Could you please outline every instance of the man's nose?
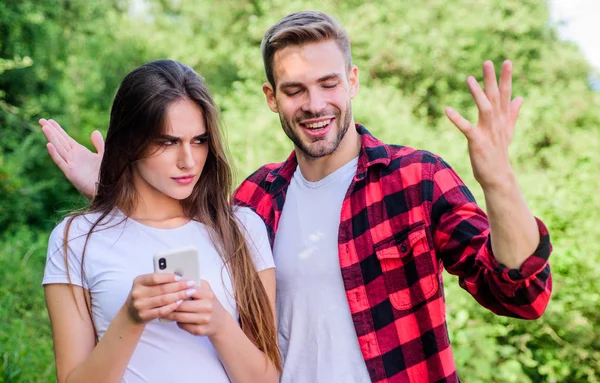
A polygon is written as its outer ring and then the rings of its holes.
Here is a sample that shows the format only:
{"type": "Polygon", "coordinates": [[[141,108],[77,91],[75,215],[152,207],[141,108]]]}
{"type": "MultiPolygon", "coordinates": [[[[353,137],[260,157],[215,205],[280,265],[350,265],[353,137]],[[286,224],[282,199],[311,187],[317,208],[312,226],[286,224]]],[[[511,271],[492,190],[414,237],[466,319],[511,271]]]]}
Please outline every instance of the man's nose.
{"type": "Polygon", "coordinates": [[[317,115],[325,109],[326,103],[325,99],[321,93],[317,91],[307,92],[306,100],[303,105],[302,110],[317,115]]]}

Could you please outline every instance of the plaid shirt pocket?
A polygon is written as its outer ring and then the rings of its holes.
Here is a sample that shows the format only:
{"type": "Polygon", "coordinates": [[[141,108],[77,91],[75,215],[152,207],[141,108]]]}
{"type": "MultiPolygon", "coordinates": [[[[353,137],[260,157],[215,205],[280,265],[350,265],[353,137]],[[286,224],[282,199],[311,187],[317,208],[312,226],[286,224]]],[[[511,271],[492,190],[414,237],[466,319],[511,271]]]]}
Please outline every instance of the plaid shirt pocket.
{"type": "Polygon", "coordinates": [[[383,276],[390,301],[396,310],[407,310],[431,298],[438,290],[439,286],[434,259],[428,243],[425,223],[419,223],[400,233],[375,245],[375,251],[383,272],[383,276]]]}

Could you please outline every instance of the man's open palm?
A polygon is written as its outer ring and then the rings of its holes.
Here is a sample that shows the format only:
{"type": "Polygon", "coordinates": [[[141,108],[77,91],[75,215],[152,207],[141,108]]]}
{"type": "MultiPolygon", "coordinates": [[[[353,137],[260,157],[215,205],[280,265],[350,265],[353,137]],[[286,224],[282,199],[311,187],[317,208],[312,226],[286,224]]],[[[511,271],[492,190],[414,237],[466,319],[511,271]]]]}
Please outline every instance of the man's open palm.
{"type": "Polygon", "coordinates": [[[55,163],[62,171],[70,182],[84,195],[91,197],[95,194],[99,173],[102,156],[104,152],[104,141],[100,132],[96,130],[92,133],[91,138],[93,145],[97,151],[97,154],[92,152],[69,136],[56,121],[52,120],[40,119],[39,123],[48,142],[46,146],[50,156],[55,163]]]}
{"type": "Polygon", "coordinates": [[[476,180],[481,184],[483,188],[500,184],[513,175],[508,156],[508,147],[513,137],[514,129],[523,100],[520,96],[512,101],[512,63],[508,60],[503,63],[499,85],[496,77],[493,63],[489,61],[485,62],[483,66],[485,92],[474,77],[470,76],[467,80],[468,86],[473,96],[479,112],[477,126],[473,125],[452,108],[446,108],[446,113],[449,118],[467,138],[470,158],[476,180]]]}

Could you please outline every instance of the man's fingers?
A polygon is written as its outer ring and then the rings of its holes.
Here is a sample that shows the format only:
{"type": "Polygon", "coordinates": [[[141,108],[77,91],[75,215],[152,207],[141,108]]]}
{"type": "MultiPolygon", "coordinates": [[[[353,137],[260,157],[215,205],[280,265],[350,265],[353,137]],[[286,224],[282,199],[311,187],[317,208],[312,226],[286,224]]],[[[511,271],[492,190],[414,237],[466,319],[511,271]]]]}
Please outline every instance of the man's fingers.
{"type": "Polygon", "coordinates": [[[479,111],[480,118],[486,124],[492,121],[493,114],[493,110],[492,105],[484,92],[477,81],[473,76],[469,76],[467,80],[468,86],[475,101],[479,111]]]}
{"type": "Polygon", "coordinates": [[[447,116],[451,121],[468,139],[473,133],[474,128],[471,123],[451,107],[445,108],[445,112],[447,116]]]}
{"type": "Polygon", "coordinates": [[[53,146],[55,153],[61,157],[64,162],[69,163],[69,150],[64,141],[60,139],[58,134],[53,126],[48,124],[42,127],[42,131],[46,138],[48,142],[53,146]]]}
{"type": "Polygon", "coordinates": [[[54,140],[53,133],[53,128],[46,120],[42,119],[40,121],[41,129],[48,142],[52,142],[54,140]]]}
{"type": "Polygon", "coordinates": [[[42,127],[42,131],[47,138],[48,142],[52,143],[57,150],[58,154],[62,156],[64,160],[68,162],[70,157],[69,152],[73,147],[76,142],[69,136],[65,132],[56,121],[52,120],[40,119],[39,122],[42,127]]]}
{"type": "Polygon", "coordinates": [[[53,134],[55,147],[59,143],[63,146],[66,151],[69,151],[72,147],[70,140],[72,140],[60,126],[57,122],[51,119],[52,120],[48,120],[48,126],[51,130],[53,134]]]}
{"type": "Polygon", "coordinates": [[[505,113],[509,112],[512,94],[512,63],[510,60],[506,60],[503,64],[502,69],[500,81],[500,104],[501,110],[505,113]]]}
{"type": "Polygon", "coordinates": [[[54,120],[50,118],[49,122],[54,128],[57,134],[60,138],[67,146],[67,147],[71,148],[78,144],[72,137],[68,135],[64,129],[54,120]]]}
{"type": "Polygon", "coordinates": [[[91,139],[92,143],[96,150],[99,155],[102,156],[104,152],[104,140],[102,135],[98,130],[94,130],[91,135],[91,139]]]}
{"type": "Polygon", "coordinates": [[[39,124],[41,125],[41,129],[46,138],[49,143],[50,141],[54,145],[60,144],[60,142],[56,136],[55,138],[55,130],[54,126],[44,119],[40,119],[39,124]]]}
{"type": "Polygon", "coordinates": [[[510,104],[510,127],[514,127],[518,118],[520,110],[523,104],[524,100],[522,97],[516,97],[510,104]]]}
{"type": "Polygon", "coordinates": [[[484,63],[483,68],[484,80],[485,94],[493,107],[496,107],[499,100],[499,92],[498,85],[493,62],[488,60],[484,63]]]}
{"type": "Polygon", "coordinates": [[[54,162],[61,170],[65,175],[69,172],[69,165],[57,151],[55,147],[52,143],[47,143],[46,146],[49,154],[51,158],[54,162]]]}

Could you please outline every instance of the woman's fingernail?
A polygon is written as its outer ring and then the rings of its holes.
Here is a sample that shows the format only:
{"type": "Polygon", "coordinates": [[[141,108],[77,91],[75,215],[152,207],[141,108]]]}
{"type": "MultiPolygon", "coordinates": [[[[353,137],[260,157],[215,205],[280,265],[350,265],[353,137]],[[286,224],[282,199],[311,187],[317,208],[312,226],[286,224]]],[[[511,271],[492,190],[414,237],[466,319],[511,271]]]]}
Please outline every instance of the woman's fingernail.
{"type": "Polygon", "coordinates": [[[196,291],[196,289],[191,289],[186,291],[186,295],[189,296],[193,295],[196,291]]]}
{"type": "Polygon", "coordinates": [[[179,306],[183,301],[184,300],[179,300],[176,302],[177,306],[179,306]]]}
{"type": "Polygon", "coordinates": [[[181,276],[180,276],[176,274],[175,273],[174,279],[175,281],[179,281],[181,280],[181,276]]]}
{"type": "Polygon", "coordinates": [[[187,282],[187,286],[190,287],[196,285],[196,282],[192,280],[188,281],[187,282]]]}

